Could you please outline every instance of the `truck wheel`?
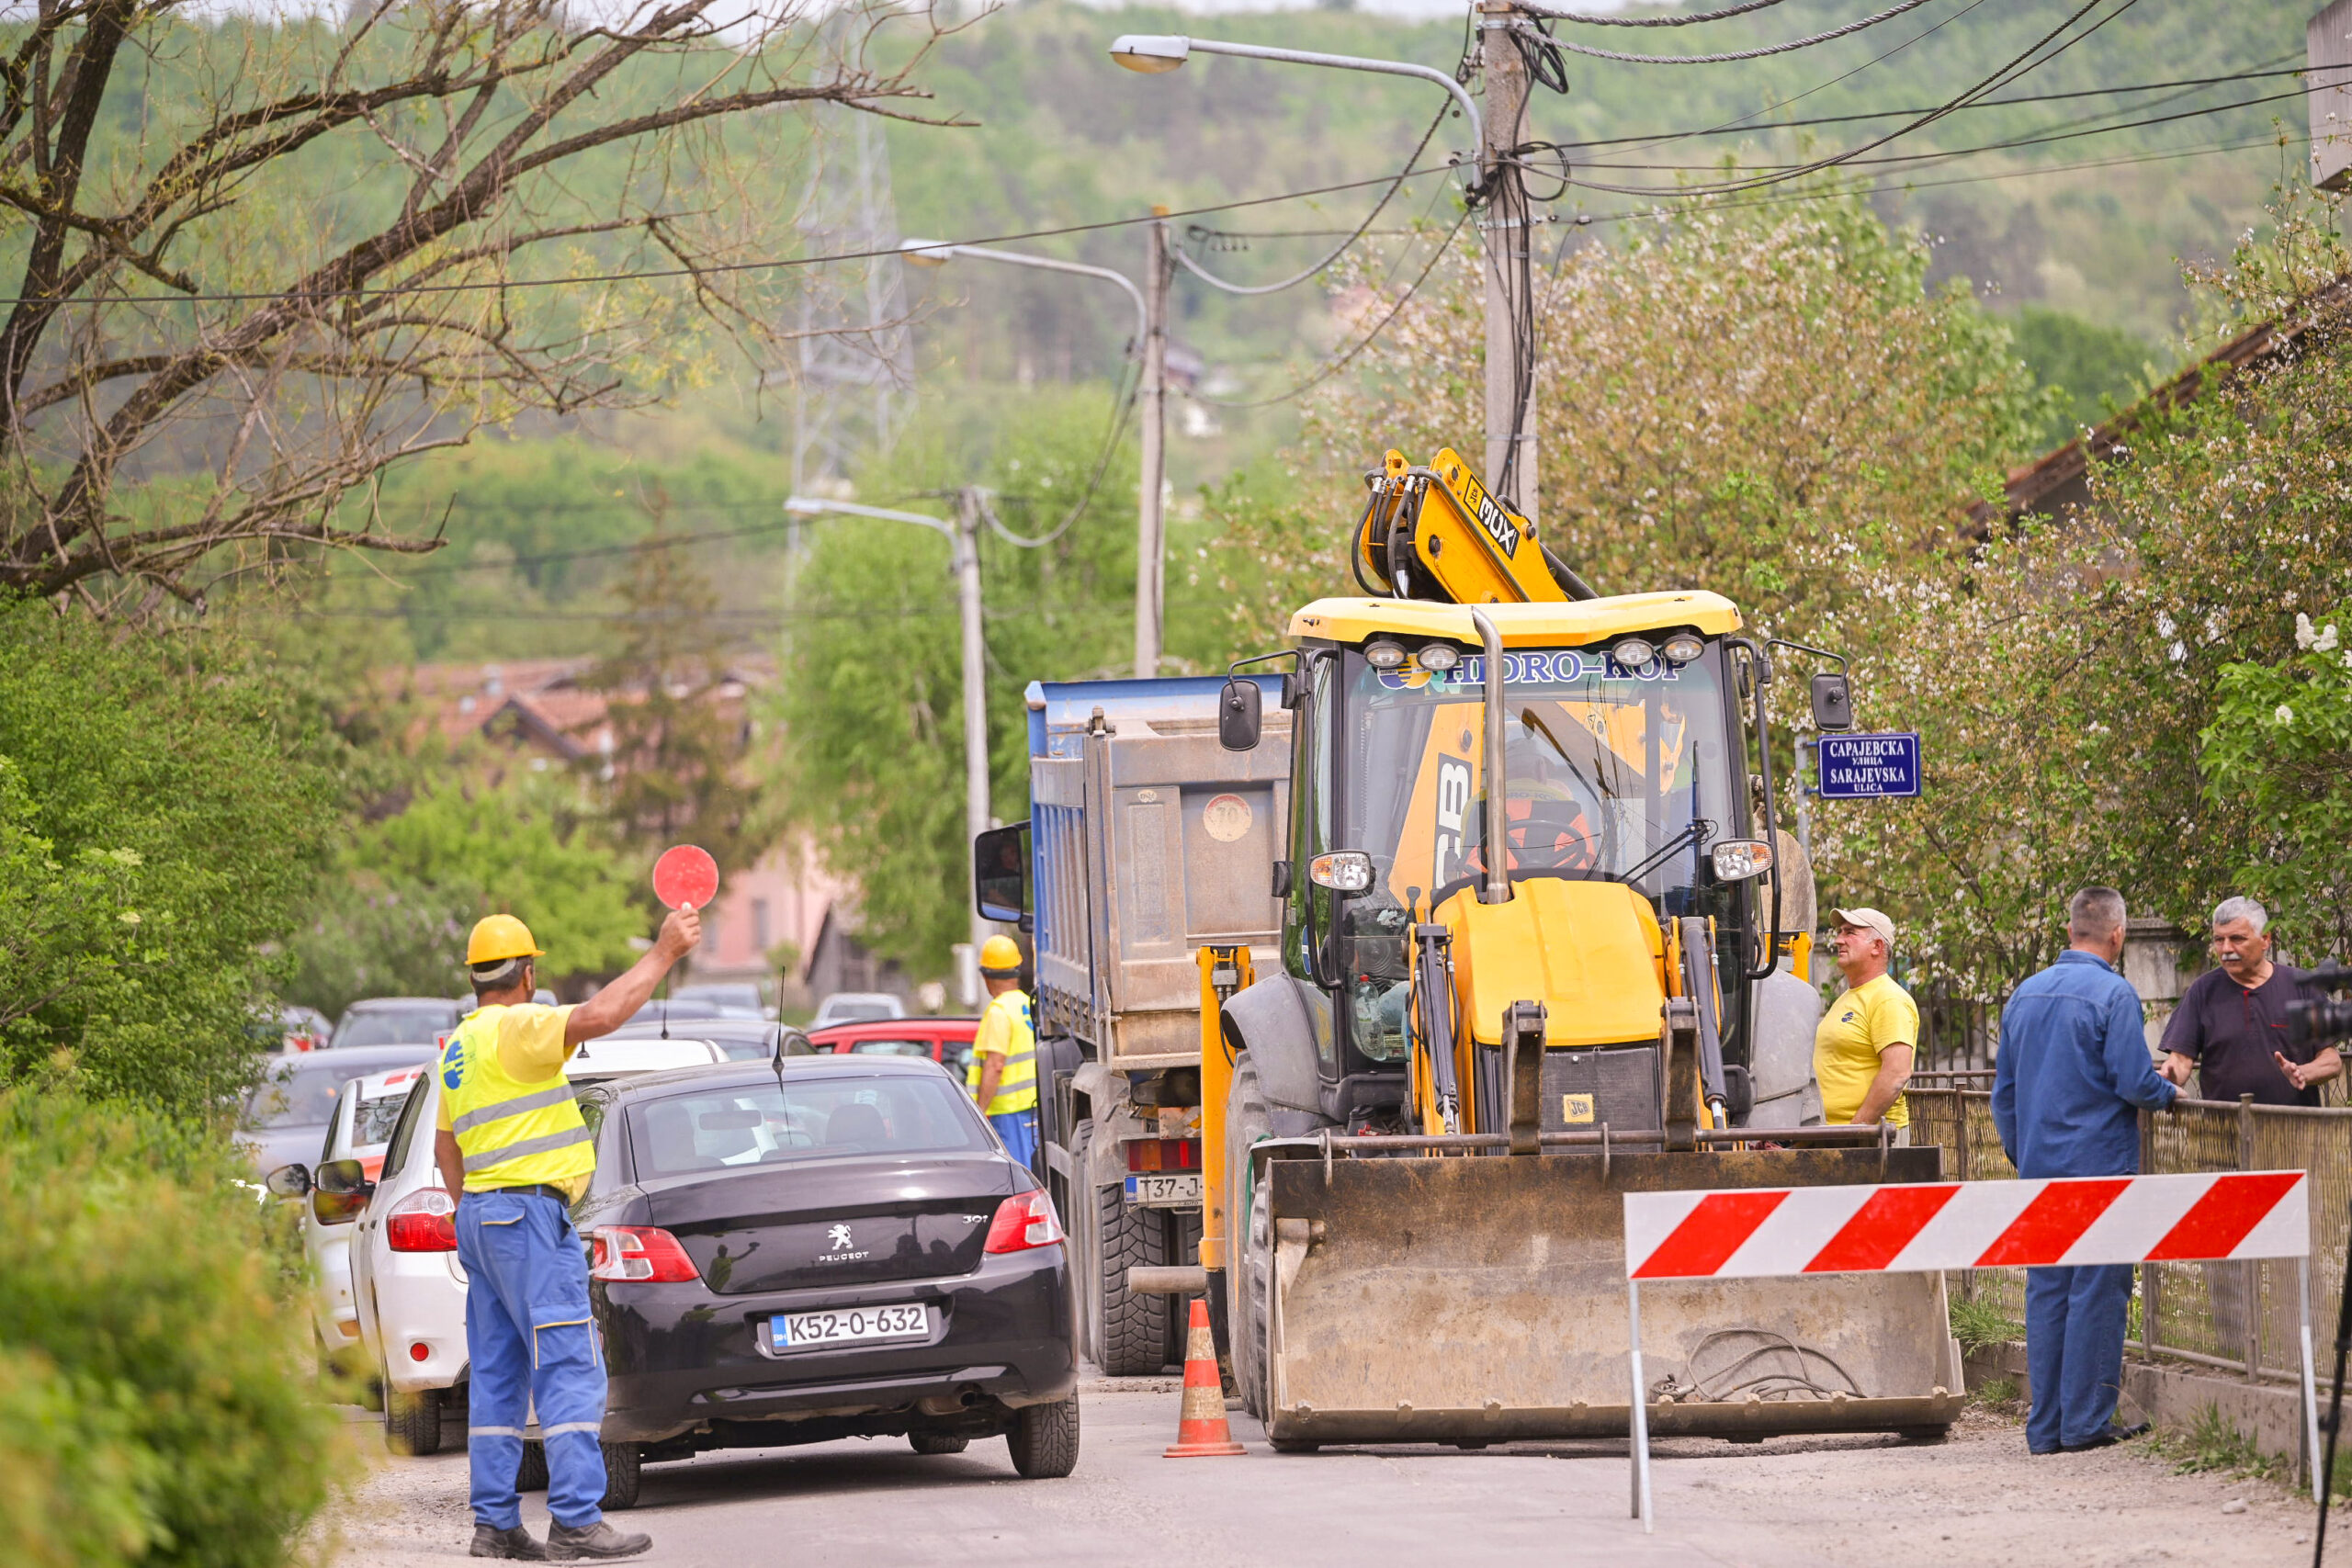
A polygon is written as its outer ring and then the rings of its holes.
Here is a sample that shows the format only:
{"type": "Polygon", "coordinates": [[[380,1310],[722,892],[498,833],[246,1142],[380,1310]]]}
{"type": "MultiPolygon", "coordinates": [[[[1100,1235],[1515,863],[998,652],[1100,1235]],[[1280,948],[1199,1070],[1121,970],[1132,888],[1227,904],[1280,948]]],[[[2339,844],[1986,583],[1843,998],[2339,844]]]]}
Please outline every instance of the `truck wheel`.
{"type": "Polygon", "coordinates": [[[631,1443],[605,1443],[600,1445],[605,1467],[606,1486],[600,1506],[608,1510],[624,1510],[637,1506],[641,1482],[642,1450],[639,1445],[631,1443]]]}
{"type": "Polygon", "coordinates": [[[402,1393],[393,1388],[386,1378],[384,1384],[384,1431],[387,1449],[394,1454],[411,1457],[429,1456],[438,1451],[445,1391],[429,1389],[413,1393],[402,1393]]]}
{"type": "Polygon", "coordinates": [[[1109,1376],[1146,1376],[1159,1374],[1167,1363],[1170,1316],[1168,1296],[1130,1292],[1125,1282],[1129,1267],[1165,1267],[1169,1254],[1168,1228],[1160,1213],[1128,1207],[1120,1186],[1104,1186],[1093,1190],[1101,1341],[1094,1358],[1102,1371],[1109,1376]]]}
{"type": "Polygon", "coordinates": [[[1080,1445],[1079,1396],[1074,1393],[1060,1403],[1025,1406],[1016,1411],[1007,1439],[1012,1463],[1018,1474],[1026,1479],[1051,1479],[1066,1477],[1074,1470],[1080,1445]]]}
{"type": "Polygon", "coordinates": [[[549,1473],[544,1442],[526,1440],[523,1443],[515,1483],[517,1493],[544,1492],[549,1484],[549,1473]]]}
{"type": "Polygon", "coordinates": [[[966,1436],[923,1432],[914,1432],[908,1435],[912,1452],[922,1455],[952,1455],[966,1451],[970,1439],[966,1436]]]}
{"type": "Polygon", "coordinates": [[[1226,1150],[1228,1224],[1239,1234],[1228,1244],[1229,1334],[1234,1373],[1246,1411],[1263,1421],[1267,1404],[1267,1316],[1265,1303],[1271,1253],[1270,1224],[1263,1194],[1251,1185],[1250,1152],[1255,1144],[1272,1135],[1271,1122],[1254,1068],[1245,1056],[1236,1068],[1228,1093],[1226,1150]]]}

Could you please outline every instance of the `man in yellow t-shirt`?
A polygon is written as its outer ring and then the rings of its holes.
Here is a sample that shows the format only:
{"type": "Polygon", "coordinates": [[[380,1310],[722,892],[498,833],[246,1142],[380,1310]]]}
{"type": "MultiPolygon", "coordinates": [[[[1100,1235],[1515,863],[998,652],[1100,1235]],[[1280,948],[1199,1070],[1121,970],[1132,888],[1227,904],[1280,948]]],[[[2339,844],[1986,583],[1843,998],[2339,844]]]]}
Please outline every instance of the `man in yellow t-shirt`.
{"type": "Polygon", "coordinates": [[[1814,1067],[1827,1124],[1886,1124],[1895,1130],[1895,1142],[1908,1144],[1908,1113],[1902,1091],[1911,1074],[1918,1034],[1918,1012],[1911,996],[1888,976],[1894,929],[1890,918],[1875,908],[1833,909],[1837,927],[1832,947],[1848,987],[1826,1011],[1816,1031],[1814,1067]]]}

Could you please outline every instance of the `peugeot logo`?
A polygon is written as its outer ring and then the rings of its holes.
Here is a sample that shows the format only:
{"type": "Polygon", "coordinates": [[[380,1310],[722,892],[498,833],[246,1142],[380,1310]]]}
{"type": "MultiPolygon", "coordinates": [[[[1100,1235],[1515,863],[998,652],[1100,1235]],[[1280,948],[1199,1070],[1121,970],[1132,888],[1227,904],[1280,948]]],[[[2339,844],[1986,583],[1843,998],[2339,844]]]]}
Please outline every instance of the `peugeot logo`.
{"type": "Polygon", "coordinates": [[[848,1249],[852,1244],[852,1232],[845,1224],[835,1224],[828,1232],[828,1245],[833,1250],[837,1251],[848,1249]]]}

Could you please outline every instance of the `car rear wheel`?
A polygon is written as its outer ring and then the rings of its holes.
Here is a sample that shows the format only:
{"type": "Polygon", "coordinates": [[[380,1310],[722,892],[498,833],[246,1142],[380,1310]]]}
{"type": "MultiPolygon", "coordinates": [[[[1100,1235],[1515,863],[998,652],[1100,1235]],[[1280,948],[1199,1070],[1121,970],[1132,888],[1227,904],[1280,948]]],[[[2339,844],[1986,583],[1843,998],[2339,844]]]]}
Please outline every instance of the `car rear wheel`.
{"type": "Polygon", "coordinates": [[[966,1436],[916,1432],[909,1435],[910,1445],[915,1453],[924,1455],[950,1455],[963,1452],[968,1448],[969,1438],[966,1436]]]}
{"type": "Polygon", "coordinates": [[[518,1493],[543,1492],[548,1487],[549,1473],[544,1443],[526,1439],[523,1444],[515,1484],[518,1493]]]}
{"type": "Polygon", "coordinates": [[[1023,1479],[1052,1479],[1069,1476],[1075,1468],[1080,1444],[1079,1398],[1075,1393],[1057,1404],[1026,1406],[1017,1411],[1007,1439],[1014,1469],[1023,1479]]]}
{"type": "Polygon", "coordinates": [[[411,1457],[429,1456],[439,1450],[445,1391],[431,1389],[406,1393],[392,1387],[387,1379],[384,1383],[384,1428],[387,1449],[394,1454],[411,1457]]]}
{"type": "Polygon", "coordinates": [[[638,1503],[641,1483],[642,1450],[639,1445],[630,1443],[601,1443],[606,1475],[606,1489],[600,1505],[604,1509],[619,1510],[633,1508],[638,1503]]]}

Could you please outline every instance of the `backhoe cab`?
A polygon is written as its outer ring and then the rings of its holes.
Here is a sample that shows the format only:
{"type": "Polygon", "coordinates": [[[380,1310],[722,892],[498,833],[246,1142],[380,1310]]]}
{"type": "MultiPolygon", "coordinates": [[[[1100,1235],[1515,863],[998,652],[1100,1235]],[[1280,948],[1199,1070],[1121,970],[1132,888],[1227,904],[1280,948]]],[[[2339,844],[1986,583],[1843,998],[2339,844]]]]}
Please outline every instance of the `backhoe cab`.
{"type": "MultiPolygon", "coordinates": [[[[1894,1148],[1880,1129],[1822,1129],[1809,1070],[1818,998],[1808,984],[1812,889],[1794,843],[1772,830],[1771,740],[1762,701],[1771,667],[1730,601],[1703,591],[1598,596],[1444,451],[1426,468],[1388,453],[1352,543],[1362,597],[1319,600],[1293,615],[1280,690],[1290,721],[1289,821],[1271,880],[1282,908],[1280,973],[1260,970],[1244,946],[1202,949],[1205,1224],[1201,1250],[1243,1396],[1278,1446],[1622,1434],[1629,1428],[1621,1214],[1623,1190],[1933,1179],[1936,1151],[1894,1148]]],[[[1647,1400],[1653,1431],[1751,1437],[1783,1431],[1939,1430],[1958,1415],[1962,1380],[1938,1277],[1879,1275],[1645,1291],[1645,1339],[1662,1349],[1647,1400]]],[[[1262,722],[1259,680],[1237,675],[1220,695],[1219,741],[1248,751],[1262,722]]]]}

